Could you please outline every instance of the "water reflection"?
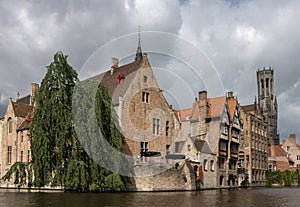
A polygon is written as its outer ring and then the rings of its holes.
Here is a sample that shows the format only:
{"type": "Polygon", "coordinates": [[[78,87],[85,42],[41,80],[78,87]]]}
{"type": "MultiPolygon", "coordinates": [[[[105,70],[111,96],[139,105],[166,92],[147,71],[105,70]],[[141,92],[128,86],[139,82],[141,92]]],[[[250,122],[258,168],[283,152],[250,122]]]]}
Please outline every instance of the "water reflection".
{"type": "Polygon", "coordinates": [[[300,188],[255,188],[253,189],[214,190],[195,192],[166,192],[144,193],[114,193],[92,194],[62,193],[34,193],[12,192],[0,192],[0,206],[7,207],[17,206],[20,207],[30,207],[51,206],[55,207],[59,206],[63,207],[72,206],[72,207],[87,206],[91,207],[96,206],[130,206],[134,207],[149,206],[184,206],[188,207],[199,206],[246,206],[261,206],[265,207],[270,206],[274,207],[279,206],[299,206],[300,202],[300,188]]]}

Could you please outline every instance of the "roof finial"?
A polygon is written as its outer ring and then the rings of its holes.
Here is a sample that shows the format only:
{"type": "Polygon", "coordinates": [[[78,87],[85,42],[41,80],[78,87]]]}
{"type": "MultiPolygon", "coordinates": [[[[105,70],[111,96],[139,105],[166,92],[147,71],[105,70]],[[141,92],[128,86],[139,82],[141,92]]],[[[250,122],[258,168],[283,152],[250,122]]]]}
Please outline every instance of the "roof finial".
{"type": "Polygon", "coordinates": [[[142,58],[142,52],[140,38],[140,25],[138,28],[138,45],[136,55],[135,60],[141,60],[142,58]]]}

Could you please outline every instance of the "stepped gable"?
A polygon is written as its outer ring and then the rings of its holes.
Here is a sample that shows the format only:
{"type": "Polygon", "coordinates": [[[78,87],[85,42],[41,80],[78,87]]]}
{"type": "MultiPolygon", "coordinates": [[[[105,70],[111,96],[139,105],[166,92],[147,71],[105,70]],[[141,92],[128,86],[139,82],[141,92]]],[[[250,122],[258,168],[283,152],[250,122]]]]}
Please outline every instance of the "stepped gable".
{"type": "Polygon", "coordinates": [[[16,102],[12,102],[13,109],[16,117],[20,117],[24,118],[31,112],[32,108],[33,107],[27,104],[24,104],[16,102]]]}

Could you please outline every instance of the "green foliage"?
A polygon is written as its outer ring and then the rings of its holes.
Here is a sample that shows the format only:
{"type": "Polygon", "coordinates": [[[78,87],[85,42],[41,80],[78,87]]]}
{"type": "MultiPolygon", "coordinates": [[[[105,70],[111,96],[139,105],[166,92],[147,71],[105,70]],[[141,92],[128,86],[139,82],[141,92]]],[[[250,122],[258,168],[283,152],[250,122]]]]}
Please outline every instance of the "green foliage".
{"type": "Polygon", "coordinates": [[[271,187],[273,184],[277,184],[282,185],[283,180],[283,176],[281,172],[277,170],[278,171],[267,171],[266,176],[267,181],[266,184],[267,187],[271,187]]]}
{"type": "Polygon", "coordinates": [[[117,191],[121,190],[122,186],[123,188],[124,186],[123,182],[121,178],[118,174],[111,174],[106,177],[105,178],[106,187],[110,190],[113,191],[117,191]]]}
{"type": "Polygon", "coordinates": [[[65,182],[65,178],[67,174],[68,164],[73,154],[74,149],[74,144],[76,141],[76,136],[72,124],[72,94],[74,86],[77,80],[77,72],[67,63],[67,57],[60,52],[59,52],[54,55],[54,60],[47,68],[47,72],[42,82],[36,98],[36,102],[37,106],[34,111],[34,116],[30,127],[32,160],[32,164],[34,175],[34,186],[41,187],[50,184],[53,186],[63,186],[65,182]]]}
{"type": "Polygon", "coordinates": [[[26,180],[27,174],[29,170],[30,165],[26,164],[22,162],[17,162],[13,164],[9,170],[2,178],[4,180],[10,180],[14,175],[14,184],[22,185],[26,185],[26,180]]]}
{"type": "Polygon", "coordinates": [[[283,173],[283,177],[284,185],[287,186],[291,186],[291,185],[293,181],[293,173],[291,171],[287,170],[286,169],[283,173]]]}
{"type": "Polygon", "coordinates": [[[32,160],[31,164],[15,163],[2,179],[7,180],[14,176],[16,184],[39,187],[43,187],[47,185],[63,187],[67,190],[74,190],[80,192],[100,192],[106,190],[120,190],[124,185],[120,176],[109,171],[101,167],[97,164],[98,159],[103,159],[104,155],[110,158],[108,163],[117,168],[121,167],[122,161],[120,155],[110,156],[109,150],[103,147],[103,142],[96,131],[92,131],[86,136],[89,131],[84,129],[95,129],[100,128],[103,135],[107,142],[117,151],[121,151],[123,138],[117,124],[118,122],[116,114],[112,106],[112,102],[107,90],[103,85],[86,84],[80,89],[82,93],[76,94],[73,98],[73,93],[78,80],[76,71],[67,63],[67,57],[60,52],[54,54],[54,60],[47,68],[47,72],[41,84],[35,100],[36,104],[31,122],[30,131],[30,136],[32,160]],[[74,116],[75,120],[73,122],[72,105],[73,101],[77,102],[86,97],[85,105],[80,105],[79,113],[74,116]],[[78,118],[86,118],[84,123],[78,122],[82,126],[76,135],[74,127],[78,118]],[[96,96],[94,100],[89,100],[87,95],[90,90],[96,90],[96,96]],[[96,114],[96,121],[89,119],[91,114],[96,114]],[[78,139],[79,136],[88,137],[83,141],[78,139]],[[93,157],[89,154],[85,151],[91,152],[93,157]],[[97,157],[96,161],[91,158],[97,157]]]}

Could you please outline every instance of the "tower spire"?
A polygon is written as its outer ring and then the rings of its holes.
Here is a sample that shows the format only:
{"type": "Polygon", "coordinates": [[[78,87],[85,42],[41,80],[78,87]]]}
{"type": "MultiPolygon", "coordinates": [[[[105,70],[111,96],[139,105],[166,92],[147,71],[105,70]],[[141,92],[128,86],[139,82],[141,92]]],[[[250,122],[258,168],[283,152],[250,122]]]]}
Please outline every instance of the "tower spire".
{"type": "Polygon", "coordinates": [[[142,58],[142,51],[141,47],[140,34],[140,25],[138,28],[138,47],[137,48],[135,60],[141,60],[142,58]]]}

